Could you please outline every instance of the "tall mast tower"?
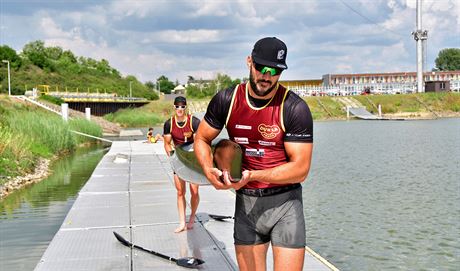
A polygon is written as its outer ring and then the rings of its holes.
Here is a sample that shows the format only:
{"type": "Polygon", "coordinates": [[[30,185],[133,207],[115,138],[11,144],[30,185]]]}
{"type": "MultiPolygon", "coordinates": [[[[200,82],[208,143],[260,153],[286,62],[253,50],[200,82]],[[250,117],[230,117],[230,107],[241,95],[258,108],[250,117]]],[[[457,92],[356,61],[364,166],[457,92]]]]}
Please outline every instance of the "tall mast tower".
{"type": "Polygon", "coordinates": [[[424,82],[423,73],[424,69],[423,65],[424,61],[423,47],[426,43],[428,32],[427,30],[422,30],[422,0],[417,0],[416,13],[416,31],[412,32],[412,36],[413,35],[416,42],[417,64],[417,92],[424,92],[424,82]]]}

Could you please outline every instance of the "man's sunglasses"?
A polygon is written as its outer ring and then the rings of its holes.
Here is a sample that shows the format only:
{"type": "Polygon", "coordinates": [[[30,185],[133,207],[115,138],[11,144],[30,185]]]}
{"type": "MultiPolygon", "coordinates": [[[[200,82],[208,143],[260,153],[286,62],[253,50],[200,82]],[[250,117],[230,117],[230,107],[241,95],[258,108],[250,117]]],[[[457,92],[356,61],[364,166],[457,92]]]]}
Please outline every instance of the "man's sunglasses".
{"type": "Polygon", "coordinates": [[[186,105],[175,105],[175,109],[185,109],[186,107],[186,105]]]}
{"type": "Polygon", "coordinates": [[[253,62],[255,69],[261,73],[264,74],[268,72],[273,76],[280,75],[282,73],[282,69],[275,68],[271,67],[269,67],[253,62]]]}

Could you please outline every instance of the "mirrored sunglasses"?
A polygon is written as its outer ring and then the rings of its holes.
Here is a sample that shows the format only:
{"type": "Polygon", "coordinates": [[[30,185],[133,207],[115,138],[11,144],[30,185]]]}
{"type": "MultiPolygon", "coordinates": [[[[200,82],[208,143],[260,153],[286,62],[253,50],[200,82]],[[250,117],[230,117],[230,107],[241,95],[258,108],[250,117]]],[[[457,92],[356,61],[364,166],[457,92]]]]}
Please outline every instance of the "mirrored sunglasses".
{"type": "Polygon", "coordinates": [[[175,105],[175,109],[185,109],[186,107],[186,105],[175,105]]]}
{"type": "Polygon", "coordinates": [[[282,69],[277,68],[269,67],[253,62],[255,69],[261,73],[264,74],[268,72],[273,76],[280,75],[282,73],[282,69]]]}

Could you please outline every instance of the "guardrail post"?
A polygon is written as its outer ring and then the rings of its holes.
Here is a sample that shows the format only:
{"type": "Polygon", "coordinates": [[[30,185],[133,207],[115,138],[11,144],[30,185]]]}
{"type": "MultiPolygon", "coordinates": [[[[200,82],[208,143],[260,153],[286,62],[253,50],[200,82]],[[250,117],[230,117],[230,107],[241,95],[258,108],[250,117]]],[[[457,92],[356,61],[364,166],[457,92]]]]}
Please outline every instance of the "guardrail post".
{"type": "Polygon", "coordinates": [[[61,113],[63,120],[67,122],[68,120],[68,104],[66,103],[62,103],[61,106],[61,113]]]}
{"type": "Polygon", "coordinates": [[[91,108],[85,108],[85,115],[87,120],[90,121],[91,117],[91,108]]]}
{"type": "Polygon", "coordinates": [[[382,113],[381,104],[378,104],[378,113],[379,117],[382,117],[382,113]]]}
{"type": "Polygon", "coordinates": [[[350,116],[350,106],[346,106],[347,112],[347,120],[349,120],[350,116]]]}

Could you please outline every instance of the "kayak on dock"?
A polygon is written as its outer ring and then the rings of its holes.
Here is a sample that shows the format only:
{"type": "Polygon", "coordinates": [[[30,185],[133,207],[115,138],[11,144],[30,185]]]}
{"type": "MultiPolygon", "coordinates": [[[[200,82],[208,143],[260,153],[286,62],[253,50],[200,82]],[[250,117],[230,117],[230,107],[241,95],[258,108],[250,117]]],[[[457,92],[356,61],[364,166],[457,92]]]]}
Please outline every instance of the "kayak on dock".
{"type": "MultiPolygon", "coordinates": [[[[210,183],[204,175],[201,167],[195,155],[193,142],[190,142],[177,146],[170,158],[171,165],[175,173],[182,179],[188,182],[201,185],[209,185],[210,183]]],[[[241,167],[242,163],[242,151],[240,146],[236,143],[228,139],[219,138],[213,141],[212,146],[214,166],[222,171],[227,171],[233,182],[237,182],[241,179],[242,173],[241,167]]]]}

